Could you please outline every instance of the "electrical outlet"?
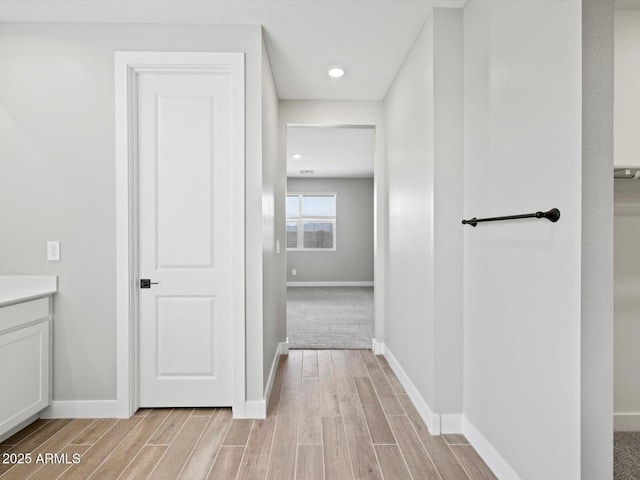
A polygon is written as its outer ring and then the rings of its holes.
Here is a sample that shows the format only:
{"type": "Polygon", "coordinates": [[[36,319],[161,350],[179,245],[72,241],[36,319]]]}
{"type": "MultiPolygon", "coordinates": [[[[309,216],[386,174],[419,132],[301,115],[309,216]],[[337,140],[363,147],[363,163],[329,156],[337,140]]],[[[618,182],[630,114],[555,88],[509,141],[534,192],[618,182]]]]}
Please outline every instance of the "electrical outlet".
{"type": "Polygon", "coordinates": [[[47,261],[60,261],[61,256],[60,253],[60,241],[47,241],[47,261]]]}
{"type": "Polygon", "coordinates": [[[297,274],[297,273],[296,269],[292,269],[292,276],[296,276],[297,274]]]}

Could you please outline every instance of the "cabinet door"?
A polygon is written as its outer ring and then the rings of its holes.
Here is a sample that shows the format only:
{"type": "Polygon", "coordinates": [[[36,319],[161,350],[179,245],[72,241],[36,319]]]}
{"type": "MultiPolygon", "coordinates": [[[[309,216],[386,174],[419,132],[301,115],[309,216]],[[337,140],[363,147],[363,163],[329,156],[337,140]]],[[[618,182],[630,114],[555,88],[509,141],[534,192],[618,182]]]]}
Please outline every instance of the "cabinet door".
{"type": "Polygon", "coordinates": [[[1,335],[0,336],[0,433],[8,430],[31,416],[47,406],[49,401],[49,320],[1,335]]]}

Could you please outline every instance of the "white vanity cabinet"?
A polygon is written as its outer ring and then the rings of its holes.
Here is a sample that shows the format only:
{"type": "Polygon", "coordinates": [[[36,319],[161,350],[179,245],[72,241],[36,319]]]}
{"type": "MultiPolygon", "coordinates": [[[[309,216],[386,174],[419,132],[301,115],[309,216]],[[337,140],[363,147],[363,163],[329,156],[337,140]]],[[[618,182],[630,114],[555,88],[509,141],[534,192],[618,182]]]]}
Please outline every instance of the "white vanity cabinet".
{"type": "Polygon", "coordinates": [[[51,293],[44,290],[35,291],[17,290],[2,290],[2,282],[0,278],[0,439],[6,438],[17,429],[35,419],[40,411],[50,405],[51,325],[51,293]]]}

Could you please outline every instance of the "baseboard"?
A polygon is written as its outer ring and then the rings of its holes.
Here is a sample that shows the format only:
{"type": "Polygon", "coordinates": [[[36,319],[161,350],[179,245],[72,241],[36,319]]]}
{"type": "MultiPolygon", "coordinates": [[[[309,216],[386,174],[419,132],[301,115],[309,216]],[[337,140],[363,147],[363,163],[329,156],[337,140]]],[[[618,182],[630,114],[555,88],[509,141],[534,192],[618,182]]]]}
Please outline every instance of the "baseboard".
{"type": "Polygon", "coordinates": [[[272,363],[266,387],[264,393],[264,408],[260,405],[256,406],[256,410],[257,414],[262,416],[250,417],[247,413],[247,418],[255,418],[262,419],[266,418],[266,411],[271,393],[279,361],[281,355],[288,354],[289,350],[289,346],[288,341],[279,343],[275,354],[272,363]]]}
{"type": "MultiPolygon", "coordinates": [[[[272,363],[266,385],[264,390],[263,397],[266,403],[268,403],[272,389],[281,352],[281,347],[279,343],[272,361],[272,363]]],[[[265,413],[266,416],[266,410],[265,413]]]]}
{"type": "Polygon", "coordinates": [[[433,435],[441,435],[441,420],[440,415],[434,413],[417,389],[392,353],[386,345],[383,345],[384,356],[398,379],[404,388],[421,417],[427,426],[429,432],[433,435]]]}
{"type": "Polygon", "coordinates": [[[263,398],[263,400],[251,401],[245,401],[245,414],[244,418],[249,419],[262,419],[266,418],[266,402],[263,398]]]}
{"type": "Polygon", "coordinates": [[[522,480],[492,445],[467,418],[464,414],[435,414],[413,384],[393,354],[386,345],[380,344],[388,363],[407,393],[432,435],[436,435],[452,433],[463,433],[481,457],[498,478],[502,480],[522,480]]]}
{"type": "MultiPolygon", "coordinates": [[[[40,418],[120,418],[117,400],[105,400],[103,401],[53,401],[51,405],[40,413],[40,418]]],[[[244,418],[255,418],[262,419],[266,418],[266,400],[269,396],[272,387],[279,356],[284,353],[288,353],[288,344],[282,341],[278,346],[274,359],[268,381],[264,399],[255,401],[249,401],[245,402],[245,407],[244,418]]]]}
{"type": "Polygon", "coordinates": [[[54,400],[49,407],[45,409],[40,413],[40,417],[49,419],[56,418],[123,418],[120,414],[118,400],[100,400],[68,401],[58,401],[54,400]]]}
{"type": "Polygon", "coordinates": [[[500,480],[522,480],[493,446],[471,422],[463,415],[463,433],[467,439],[487,465],[500,480]]]}
{"type": "Polygon", "coordinates": [[[287,281],[287,287],[374,287],[374,282],[372,281],[287,281]]]}
{"type": "Polygon", "coordinates": [[[384,348],[384,344],[383,342],[379,342],[374,338],[372,338],[372,350],[375,355],[384,355],[385,351],[384,348]]]}
{"type": "Polygon", "coordinates": [[[640,413],[614,413],[614,431],[640,431],[640,413]]]}
{"type": "Polygon", "coordinates": [[[441,434],[459,434],[463,432],[463,414],[441,414],[440,416],[441,434]]]}
{"type": "MultiPolygon", "coordinates": [[[[119,418],[118,405],[117,400],[108,400],[104,401],[53,401],[51,405],[40,413],[40,418],[119,418]]],[[[245,407],[244,418],[249,418],[262,419],[266,418],[267,402],[271,392],[280,356],[284,354],[288,354],[288,342],[279,342],[272,364],[263,399],[254,401],[245,401],[245,407]]]]}
{"type": "Polygon", "coordinates": [[[279,361],[281,355],[288,354],[288,342],[279,342],[276,352],[273,359],[269,375],[264,392],[264,397],[262,400],[245,402],[245,414],[244,418],[265,419],[268,405],[268,401],[270,397],[279,361]]]}

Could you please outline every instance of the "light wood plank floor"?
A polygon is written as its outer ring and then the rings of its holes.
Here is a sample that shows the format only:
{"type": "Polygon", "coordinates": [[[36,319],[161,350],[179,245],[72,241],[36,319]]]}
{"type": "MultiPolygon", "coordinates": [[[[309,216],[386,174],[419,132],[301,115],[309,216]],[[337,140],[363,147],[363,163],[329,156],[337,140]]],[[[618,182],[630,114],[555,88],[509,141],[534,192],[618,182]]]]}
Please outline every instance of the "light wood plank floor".
{"type": "Polygon", "coordinates": [[[322,480],[377,479],[491,480],[496,478],[462,435],[431,436],[402,387],[383,358],[365,350],[299,350],[282,357],[279,363],[270,400],[267,420],[232,420],[230,409],[143,409],[130,419],[73,419],[38,420],[1,444],[0,479],[94,480],[191,479],[195,480],[256,479],[318,479],[322,480]],[[15,460],[31,458],[31,463],[15,464],[15,460]]]}

